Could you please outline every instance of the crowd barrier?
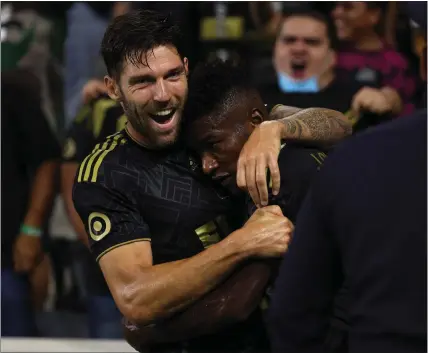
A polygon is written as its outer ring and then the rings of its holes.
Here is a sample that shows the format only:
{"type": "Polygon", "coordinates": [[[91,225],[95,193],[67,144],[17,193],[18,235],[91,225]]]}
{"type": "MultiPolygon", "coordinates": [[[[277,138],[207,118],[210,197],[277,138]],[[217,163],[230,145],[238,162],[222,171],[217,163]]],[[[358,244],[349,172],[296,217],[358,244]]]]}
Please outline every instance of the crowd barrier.
{"type": "Polygon", "coordinates": [[[0,351],[3,352],[56,352],[58,353],[63,352],[129,352],[137,352],[123,340],[94,340],[86,339],[88,340],[70,339],[40,339],[18,338],[1,338],[0,351]]]}

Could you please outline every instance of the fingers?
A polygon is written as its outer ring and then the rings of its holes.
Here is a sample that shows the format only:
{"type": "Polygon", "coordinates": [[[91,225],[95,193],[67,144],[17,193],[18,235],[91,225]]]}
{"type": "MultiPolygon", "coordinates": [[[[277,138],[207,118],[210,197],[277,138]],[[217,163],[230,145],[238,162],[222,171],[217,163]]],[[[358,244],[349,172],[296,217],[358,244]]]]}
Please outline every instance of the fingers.
{"type": "Polygon", "coordinates": [[[266,160],[263,155],[257,159],[256,164],[255,176],[256,182],[256,186],[260,201],[260,206],[264,206],[268,205],[269,197],[268,192],[267,177],[266,173],[267,167],[266,160]]]}
{"type": "Polygon", "coordinates": [[[82,91],[82,97],[85,104],[87,104],[98,97],[101,94],[105,94],[107,93],[107,89],[102,81],[90,80],[84,87],[82,91]]]}
{"type": "Polygon", "coordinates": [[[273,195],[278,195],[278,194],[280,190],[280,172],[278,164],[278,159],[273,157],[272,155],[268,155],[268,166],[270,171],[272,184],[272,191],[273,195]]]}
{"type": "Polygon", "coordinates": [[[31,267],[29,263],[30,262],[26,260],[26,256],[20,252],[19,251],[15,251],[14,254],[14,263],[15,271],[18,272],[25,272],[29,271],[31,267]]]}
{"type": "Polygon", "coordinates": [[[271,205],[263,208],[262,211],[266,212],[279,216],[281,216],[288,220],[288,219],[284,217],[283,213],[280,207],[276,205],[271,205]]]}
{"type": "Polygon", "coordinates": [[[257,189],[255,173],[256,167],[256,159],[252,158],[246,161],[246,183],[248,192],[253,201],[256,205],[258,207],[260,207],[261,203],[259,194],[257,189]]]}
{"type": "Polygon", "coordinates": [[[237,186],[241,189],[246,191],[247,187],[246,180],[246,169],[245,164],[243,161],[244,159],[240,157],[238,160],[237,169],[237,186]]]}

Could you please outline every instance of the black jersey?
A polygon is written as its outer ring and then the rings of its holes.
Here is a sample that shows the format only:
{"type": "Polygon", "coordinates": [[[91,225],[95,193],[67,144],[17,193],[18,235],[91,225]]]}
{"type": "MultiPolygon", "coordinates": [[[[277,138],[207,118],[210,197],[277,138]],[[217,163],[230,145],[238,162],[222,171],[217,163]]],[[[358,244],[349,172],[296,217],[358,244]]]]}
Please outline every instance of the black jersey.
{"type": "MultiPolygon", "coordinates": [[[[278,195],[273,195],[271,189],[271,180],[269,180],[269,205],[278,205],[281,209],[284,215],[294,223],[296,221],[298,212],[314,178],[321,167],[328,154],[318,149],[297,145],[283,145],[278,158],[278,165],[280,170],[281,182],[279,193],[278,195]]],[[[248,216],[249,218],[257,208],[249,197],[247,204],[248,216]]]]}
{"type": "Polygon", "coordinates": [[[97,260],[110,250],[122,245],[137,241],[151,241],[154,265],[182,259],[195,255],[208,246],[220,240],[230,232],[224,219],[231,209],[231,199],[211,184],[207,178],[197,176],[197,170],[192,171],[192,165],[197,169],[197,164],[184,149],[158,151],[148,150],[136,142],[123,130],[97,145],[91,154],[83,161],[77,174],[73,192],[73,198],[76,209],[85,224],[89,237],[91,249],[97,260]]]}
{"type": "MultiPolygon", "coordinates": [[[[127,119],[120,104],[105,96],[102,96],[87,105],[83,106],[74,120],[68,131],[63,148],[63,163],[76,163],[80,164],[93,149],[97,143],[104,141],[107,137],[122,130],[126,123],[127,119]]],[[[85,273],[86,287],[91,295],[102,296],[111,295],[100,268],[89,252],[80,255],[83,257],[80,259],[85,267],[85,273]]]]}
{"type": "Polygon", "coordinates": [[[82,107],[68,131],[63,148],[63,160],[66,162],[74,162],[81,163],[87,155],[91,153],[96,144],[103,141],[109,136],[124,129],[127,119],[126,115],[124,115],[122,107],[119,104],[107,97],[101,97],[88,105],[82,107]]]}
{"type": "MultiPolygon", "coordinates": [[[[148,150],[132,139],[125,130],[108,138],[104,143],[98,144],[94,150],[83,162],[76,177],[73,194],[75,207],[86,226],[92,251],[97,260],[109,251],[119,246],[139,241],[150,241],[152,250],[154,265],[179,260],[193,256],[225,237],[242,224],[243,204],[236,204],[234,200],[214,185],[208,177],[204,176],[197,161],[183,147],[161,151],[148,150]]],[[[243,351],[249,347],[255,347],[264,339],[264,326],[259,312],[255,312],[247,321],[213,334],[175,345],[184,345],[188,351],[214,350],[243,351]]]]}

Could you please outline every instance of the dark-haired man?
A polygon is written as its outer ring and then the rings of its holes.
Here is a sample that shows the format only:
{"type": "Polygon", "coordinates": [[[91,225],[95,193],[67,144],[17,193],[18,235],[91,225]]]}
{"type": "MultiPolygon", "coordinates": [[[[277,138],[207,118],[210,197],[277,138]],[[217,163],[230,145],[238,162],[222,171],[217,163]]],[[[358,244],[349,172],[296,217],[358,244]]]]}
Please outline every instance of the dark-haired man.
{"type": "Polygon", "coordinates": [[[391,118],[385,114],[381,115],[382,111],[370,110],[368,105],[360,107],[353,104],[354,99],[365,84],[354,80],[344,82],[338,78],[336,71],[337,57],[337,40],[334,25],[328,16],[313,9],[297,8],[290,12],[283,18],[275,43],[273,53],[273,60],[277,78],[271,84],[261,85],[259,89],[266,104],[274,104],[278,102],[286,102],[290,105],[305,108],[317,106],[337,110],[348,116],[353,123],[353,133],[391,118]]]}
{"type": "MultiPolygon", "coordinates": [[[[198,65],[191,77],[189,84],[189,95],[185,113],[186,118],[185,129],[186,141],[189,147],[201,157],[203,172],[211,177],[214,182],[221,185],[235,195],[241,192],[236,183],[237,163],[241,150],[255,128],[263,122],[270,119],[268,109],[257,90],[250,81],[244,70],[232,62],[213,61],[198,65]]],[[[270,195],[270,204],[276,204],[280,206],[285,216],[294,222],[299,206],[305,195],[313,176],[320,167],[326,155],[323,151],[307,146],[286,143],[281,146],[278,163],[281,173],[281,185],[280,192],[276,195],[270,195]]],[[[256,208],[252,201],[249,207],[248,215],[252,214],[256,208]]],[[[280,106],[275,106],[271,112],[274,117],[280,106]]]]}
{"type": "MultiPolygon", "coordinates": [[[[277,258],[286,250],[292,226],[288,219],[274,208],[257,211],[243,227],[237,230],[229,220],[236,208],[230,196],[201,175],[196,162],[178,140],[182,113],[187,96],[187,60],[181,51],[179,30],[168,18],[155,12],[140,11],[126,14],[115,19],[106,31],[102,44],[102,53],[108,72],[105,81],[110,97],[120,102],[129,122],[124,130],[99,144],[82,163],[76,177],[73,195],[75,207],[85,225],[92,251],[99,263],[119,310],[129,321],[143,326],[159,323],[187,307],[215,287],[248,258],[277,258]]],[[[276,154],[270,150],[280,143],[279,138],[319,140],[331,142],[349,134],[349,127],[341,114],[316,109],[302,112],[295,117],[259,130],[254,136],[253,145],[268,132],[278,140],[263,142],[258,168],[265,170],[267,155],[276,154]],[[302,129],[290,129],[290,123],[302,129]],[[319,131],[323,127],[329,127],[328,131],[319,131]]],[[[186,349],[202,349],[215,346],[220,341],[230,343],[230,349],[241,350],[253,343],[237,338],[234,342],[227,338],[228,331],[221,336],[203,338],[186,349]]],[[[242,164],[249,177],[256,175],[256,164],[250,159],[243,158],[242,164]]],[[[187,346],[187,342],[180,342],[179,347],[187,346]]]]}

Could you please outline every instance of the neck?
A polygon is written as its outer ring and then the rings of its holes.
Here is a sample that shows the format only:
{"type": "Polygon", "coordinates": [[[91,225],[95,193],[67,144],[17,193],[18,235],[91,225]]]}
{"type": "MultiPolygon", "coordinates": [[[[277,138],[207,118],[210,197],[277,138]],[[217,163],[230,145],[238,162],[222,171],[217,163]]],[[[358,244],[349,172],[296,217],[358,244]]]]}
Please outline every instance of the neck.
{"type": "Polygon", "coordinates": [[[140,133],[129,123],[127,123],[125,128],[128,134],[135,142],[143,147],[148,148],[146,149],[151,149],[150,143],[147,138],[140,133]]]}
{"type": "Polygon", "coordinates": [[[360,38],[355,41],[354,44],[355,48],[362,51],[373,51],[380,50],[383,46],[383,44],[381,38],[374,32],[370,32],[360,36],[360,38]]]}

